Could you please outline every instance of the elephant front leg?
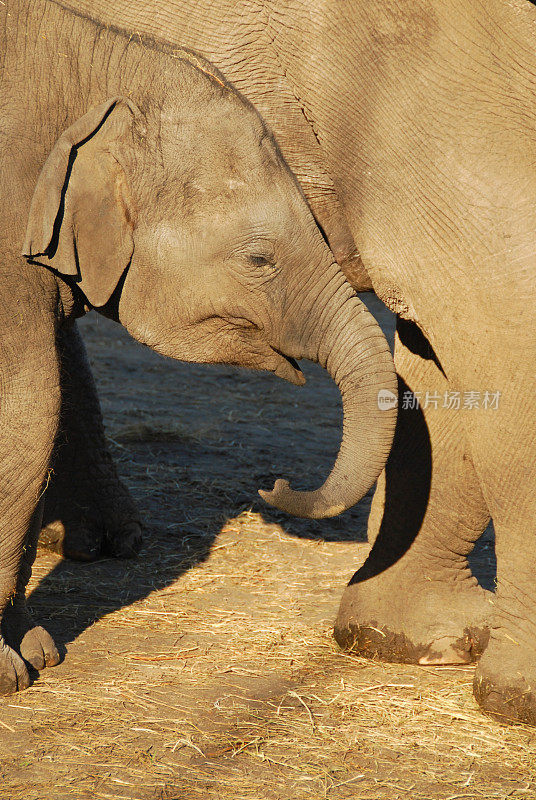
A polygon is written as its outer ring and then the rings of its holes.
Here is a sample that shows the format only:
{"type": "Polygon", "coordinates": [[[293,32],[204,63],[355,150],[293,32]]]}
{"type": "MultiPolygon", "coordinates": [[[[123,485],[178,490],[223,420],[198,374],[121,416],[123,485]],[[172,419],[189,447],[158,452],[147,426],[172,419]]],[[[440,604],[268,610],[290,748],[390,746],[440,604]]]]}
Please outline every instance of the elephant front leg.
{"type": "Polygon", "coordinates": [[[3,352],[13,357],[8,364],[0,364],[0,382],[2,386],[2,423],[0,435],[0,585],[0,694],[8,694],[29,686],[29,676],[25,661],[37,667],[58,663],[59,657],[51,637],[44,629],[34,625],[26,609],[24,593],[31,571],[41,516],[40,499],[56,431],[59,408],[59,384],[54,352],[54,332],[48,326],[41,329],[37,320],[33,327],[34,342],[41,343],[38,352],[32,352],[33,345],[27,342],[16,324],[5,327],[12,333],[13,340],[3,340],[3,352]]]}
{"type": "Polygon", "coordinates": [[[432,664],[468,663],[480,655],[487,642],[491,595],[479,586],[469,568],[467,557],[488,523],[489,516],[466,445],[466,438],[455,394],[451,396],[449,385],[427,341],[413,324],[398,321],[395,345],[395,361],[399,378],[399,417],[392,451],[375,493],[369,523],[369,540],[374,543],[365,564],[354,576],[344,593],[335,627],[335,636],[340,645],[362,655],[398,662],[432,664]],[[413,407],[412,393],[420,400],[420,408],[413,407]]]}
{"type": "Polygon", "coordinates": [[[60,358],[62,403],[60,424],[51,464],[51,478],[45,494],[45,505],[40,545],[75,560],[91,561],[103,554],[119,557],[131,557],[137,553],[141,544],[141,529],[139,515],[130,494],[117,475],[116,468],[106,443],[99,401],[84,346],[76,325],[59,331],[57,344],[60,358]]]}
{"type": "Polygon", "coordinates": [[[43,498],[41,498],[33,514],[22,548],[22,554],[15,589],[11,594],[3,613],[1,628],[5,642],[28,663],[37,670],[41,670],[46,666],[54,666],[59,663],[60,658],[52,637],[43,627],[35,625],[27,607],[26,598],[26,588],[30,578],[37,547],[37,541],[42,520],[43,498]]]}
{"type": "Polygon", "coordinates": [[[496,534],[497,584],[490,629],[490,641],[475,674],[474,687],[475,696],[483,710],[502,721],[517,721],[536,726],[536,463],[534,455],[536,444],[536,401],[534,377],[534,357],[527,359],[527,351],[517,354],[513,346],[508,350],[510,374],[496,379],[495,386],[502,391],[500,408],[477,421],[471,434],[476,457],[475,463],[490,503],[496,534]],[[529,369],[523,365],[529,360],[529,369]]]}

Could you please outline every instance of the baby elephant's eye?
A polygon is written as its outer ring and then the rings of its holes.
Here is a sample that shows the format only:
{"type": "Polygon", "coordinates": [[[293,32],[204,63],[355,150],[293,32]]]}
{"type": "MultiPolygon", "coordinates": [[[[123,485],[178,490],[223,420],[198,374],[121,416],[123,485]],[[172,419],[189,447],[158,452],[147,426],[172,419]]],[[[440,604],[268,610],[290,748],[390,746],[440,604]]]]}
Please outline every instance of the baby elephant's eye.
{"type": "Polygon", "coordinates": [[[268,256],[259,254],[249,255],[249,260],[251,264],[255,267],[271,267],[275,264],[272,258],[268,256]]]}

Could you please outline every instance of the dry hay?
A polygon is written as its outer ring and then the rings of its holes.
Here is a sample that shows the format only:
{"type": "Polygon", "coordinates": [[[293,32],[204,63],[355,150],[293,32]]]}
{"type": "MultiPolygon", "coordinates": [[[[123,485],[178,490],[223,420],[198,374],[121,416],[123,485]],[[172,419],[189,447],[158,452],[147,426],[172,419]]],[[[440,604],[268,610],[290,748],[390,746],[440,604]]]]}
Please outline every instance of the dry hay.
{"type": "Polygon", "coordinates": [[[3,700],[2,797],[29,800],[45,798],[54,784],[57,798],[225,798],[257,800],[276,798],[478,798],[535,797],[535,730],[503,727],[479,714],[471,695],[472,669],[433,669],[373,663],[338,652],[329,629],[339,590],[335,577],[355,546],[289,538],[278,525],[267,525],[259,515],[247,512],[224,526],[208,559],[173,577],[196,559],[162,551],[162,542],[154,542],[142,560],[130,563],[110,592],[110,570],[119,575],[115,563],[68,567],[55,579],[53,556],[41,556],[33,585],[45,583],[47,571],[53,566],[46,599],[39,599],[39,611],[64,629],[80,626],[86,601],[91,597],[98,619],[70,644],[68,660],[59,668],[45,671],[29,692],[3,700]],[[57,605],[60,595],[75,597],[76,604],[57,605]],[[135,586],[140,599],[129,603],[129,586],[135,586]],[[15,754],[9,752],[11,738],[15,743],[15,754]]]}

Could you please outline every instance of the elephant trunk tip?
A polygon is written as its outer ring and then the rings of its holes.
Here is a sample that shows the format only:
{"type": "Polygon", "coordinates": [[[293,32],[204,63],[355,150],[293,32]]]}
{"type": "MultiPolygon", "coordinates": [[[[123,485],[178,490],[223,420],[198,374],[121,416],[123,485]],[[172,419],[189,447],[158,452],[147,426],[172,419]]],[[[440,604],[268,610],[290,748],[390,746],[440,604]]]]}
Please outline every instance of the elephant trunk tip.
{"type": "Polygon", "coordinates": [[[280,510],[298,517],[320,519],[336,516],[346,510],[347,506],[343,504],[330,504],[325,501],[320,490],[309,492],[301,492],[292,490],[288,481],[279,478],[275,483],[272,491],[258,490],[262,499],[269,504],[280,510]]]}

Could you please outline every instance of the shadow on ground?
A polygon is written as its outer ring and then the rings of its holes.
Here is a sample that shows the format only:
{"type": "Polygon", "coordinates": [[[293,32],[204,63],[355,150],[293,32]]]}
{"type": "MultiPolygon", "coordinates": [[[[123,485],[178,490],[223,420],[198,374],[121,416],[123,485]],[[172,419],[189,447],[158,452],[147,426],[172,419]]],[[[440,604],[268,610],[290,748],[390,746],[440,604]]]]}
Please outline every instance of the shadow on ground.
{"type": "MultiPolygon", "coordinates": [[[[43,618],[61,648],[71,642],[96,620],[168,585],[207,558],[224,524],[249,509],[261,514],[266,523],[280,527],[290,536],[337,543],[364,542],[371,496],[341,516],[325,521],[299,520],[268,508],[257,495],[257,488],[271,488],[276,477],[288,477],[295,488],[316,488],[329,471],[340,445],[341,405],[338,390],[324,371],[315,365],[304,364],[307,385],[300,389],[266,374],[241,371],[232,368],[188,365],[168,360],[135,343],[121,327],[92,313],[81,325],[100,393],[109,441],[122,476],[142,511],[146,529],[144,550],[138,559],[131,562],[108,560],[88,565],[59,561],[31,594],[30,602],[38,618],[43,618]]],[[[494,582],[493,545],[489,531],[479,545],[473,559],[479,580],[489,589],[494,582]]],[[[393,317],[373,298],[370,303],[392,343],[393,317]]],[[[341,591],[347,578],[341,576],[341,591]]]]}

